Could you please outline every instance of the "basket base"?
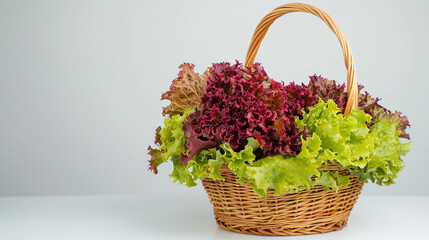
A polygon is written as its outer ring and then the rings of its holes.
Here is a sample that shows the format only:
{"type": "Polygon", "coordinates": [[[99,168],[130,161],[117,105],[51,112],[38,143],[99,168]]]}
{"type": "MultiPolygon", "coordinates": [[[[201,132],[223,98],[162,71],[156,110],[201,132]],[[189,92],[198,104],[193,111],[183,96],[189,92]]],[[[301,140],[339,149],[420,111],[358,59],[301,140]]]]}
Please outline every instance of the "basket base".
{"type": "Polygon", "coordinates": [[[300,191],[295,193],[273,196],[274,190],[268,190],[266,197],[261,198],[256,194],[248,183],[242,184],[238,184],[236,180],[236,175],[226,166],[222,166],[221,173],[225,181],[206,178],[202,182],[212,204],[216,221],[219,227],[236,232],[257,235],[286,236],[287,235],[305,235],[323,233],[342,229],[346,225],[351,211],[362,189],[363,185],[357,176],[350,177],[350,184],[335,191],[325,191],[325,187],[317,185],[310,189],[300,191]]]}
{"type": "Polygon", "coordinates": [[[256,235],[271,236],[284,236],[303,235],[307,235],[323,233],[339,230],[343,229],[347,224],[347,220],[336,222],[329,224],[321,224],[317,226],[314,225],[310,227],[306,228],[298,227],[300,228],[288,228],[276,227],[278,228],[270,227],[267,228],[263,227],[257,227],[259,228],[242,226],[233,225],[229,225],[216,218],[216,222],[218,226],[226,230],[227,230],[239,233],[256,235]]]}

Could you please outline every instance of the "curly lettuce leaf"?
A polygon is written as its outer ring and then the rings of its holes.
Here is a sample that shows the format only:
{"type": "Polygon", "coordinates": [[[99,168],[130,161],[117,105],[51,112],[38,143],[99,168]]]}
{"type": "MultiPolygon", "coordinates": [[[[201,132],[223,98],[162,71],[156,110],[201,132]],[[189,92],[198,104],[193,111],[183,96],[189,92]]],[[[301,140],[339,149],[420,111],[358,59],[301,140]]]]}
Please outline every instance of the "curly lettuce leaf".
{"type": "Polygon", "coordinates": [[[388,110],[379,104],[380,98],[372,98],[367,91],[363,94],[359,94],[359,99],[358,108],[365,111],[366,113],[370,114],[373,118],[371,124],[382,119],[385,115],[388,110]]]}
{"type": "MultiPolygon", "coordinates": [[[[376,122],[368,129],[367,125],[371,120],[371,116],[367,114],[362,110],[354,110],[346,116],[338,114],[340,109],[336,107],[334,102],[330,99],[326,103],[319,99],[319,103],[309,109],[309,112],[304,114],[302,120],[296,119],[298,127],[302,128],[306,127],[312,137],[316,136],[320,137],[322,149],[315,158],[324,163],[331,161],[338,163],[342,169],[347,169],[351,171],[353,175],[360,176],[360,181],[365,181],[370,180],[380,185],[388,185],[393,183],[398,173],[403,167],[403,160],[399,157],[406,154],[410,149],[412,143],[402,144],[399,139],[400,131],[396,130],[397,126],[396,122],[390,122],[386,119],[382,119],[376,122]]],[[[333,179],[335,177],[326,175],[315,181],[329,188],[336,190],[333,179]]],[[[338,176],[336,180],[338,184],[338,176]]]]}
{"type": "Polygon", "coordinates": [[[213,159],[209,160],[209,177],[214,180],[225,180],[222,175],[221,176],[220,170],[222,166],[225,162],[224,163],[224,159],[216,158],[217,159],[213,159]]]}
{"type": "Polygon", "coordinates": [[[162,144],[161,139],[160,133],[159,133],[161,129],[160,125],[155,131],[155,139],[154,143],[159,146],[160,145],[162,144]]]}
{"type": "Polygon", "coordinates": [[[250,165],[246,165],[246,177],[254,191],[261,197],[266,196],[267,189],[274,189],[274,195],[280,195],[287,192],[289,193],[296,192],[303,189],[309,189],[312,185],[312,176],[319,176],[320,174],[317,169],[323,163],[315,157],[321,149],[321,141],[317,134],[304,140],[303,139],[302,152],[295,157],[278,155],[267,157],[254,162],[250,165]]]}
{"type": "Polygon", "coordinates": [[[249,138],[248,143],[242,151],[236,152],[226,143],[220,144],[219,149],[213,148],[202,151],[194,156],[192,160],[188,161],[188,164],[178,164],[178,162],[174,162],[174,171],[171,176],[180,184],[184,183],[188,186],[195,186],[195,182],[198,178],[201,180],[208,177],[214,180],[224,180],[220,172],[221,165],[227,164],[232,171],[238,176],[237,182],[243,184],[247,178],[246,172],[246,165],[252,163],[256,157],[252,152],[259,147],[256,139],[249,138]]]}
{"type": "Polygon", "coordinates": [[[315,104],[316,98],[312,96],[306,86],[292,83],[286,86],[281,82],[277,82],[269,78],[261,65],[256,63],[249,67],[244,66],[238,62],[232,64],[224,62],[224,63],[213,64],[212,71],[208,76],[206,92],[201,99],[201,107],[197,120],[192,122],[192,128],[200,140],[205,140],[205,145],[211,140],[218,143],[226,142],[236,151],[242,150],[245,146],[249,137],[255,138],[261,147],[265,149],[265,156],[270,156],[278,154],[289,154],[295,156],[300,152],[301,136],[305,135],[305,131],[301,131],[294,125],[294,115],[301,116],[301,110],[315,104]]]}
{"type": "Polygon", "coordinates": [[[186,120],[187,116],[193,111],[188,109],[183,115],[175,115],[170,118],[164,118],[164,127],[160,129],[159,127],[156,132],[156,139],[155,143],[160,146],[156,149],[149,146],[148,150],[151,157],[149,161],[149,169],[153,171],[156,175],[158,166],[167,161],[172,157],[178,157],[182,154],[185,153],[184,149],[184,145],[186,141],[186,136],[182,130],[183,126],[182,122],[186,120]]]}
{"type": "Polygon", "coordinates": [[[191,170],[192,175],[196,178],[201,180],[209,176],[209,161],[215,159],[216,159],[216,149],[214,148],[210,148],[212,149],[205,150],[196,155],[195,154],[192,161],[191,159],[188,163],[189,168],[193,170],[191,170]]]}
{"type": "MultiPolygon", "coordinates": [[[[256,139],[252,138],[248,138],[248,144],[245,146],[244,150],[241,151],[237,154],[233,154],[233,152],[229,152],[227,160],[229,169],[231,169],[237,176],[237,182],[241,184],[245,184],[244,183],[248,177],[246,173],[247,167],[250,164],[252,164],[256,157],[253,152],[255,150],[260,147],[259,146],[258,142],[256,139]]],[[[232,148],[227,149],[232,151],[232,148]]]]}
{"type": "MultiPolygon", "coordinates": [[[[194,161],[202,161],[198,158],[203,158],[208,159],[203,163],[208,165],[205,169],[209,172],[208,177],[209,177],[215,180],[223,180],[225,179],[221,176],[220,169],[222,165],[227,164],[228,166],[238,177],[237,182],[243,184],[247,178],[246,171],[246,167],[254,161],[256,157],[253,153],[259,146],[257,140],[253,138],[249,138],[247,144],[244,149],[236,153],[229,144],[225,142],[220,145],[218,150],[214,151],[214,149],[204,150],[199,154],[194,157],[194,161]]],[[[199,165],[200,167],[203,165],[199,165]]]]}
{"type": "Polygon", "coordinates": [[[321,172],[320,177],[314,179],[313,184],[313,186],[317,185],[321,185],[324,186],[326,191],[334,190],[335,191],[339,190],[342,187],[347,187],[349,184],[349,177],[351,176],[342,176],[337,173],[339,172],[337,172],[325,171],[321,172]]]}
{"type": "Polygon", "coordinates": [[[178,114],[164,119],[164,127],[159,130],[157,128],[156,136],[157,140],[155,141],[160,143],[159,149],[154,149],[150,146],[148,149],[151,156],[150,165],[150,169],[156,173],[158,172],[157,167],[161,164],[170,160],[173,164],[173,171],[170,175],[174,182],[178,182],[180,184],[184,184],[189,187],[195,186],[196,185],[195,181],[204,175],[202,172],[205,169],[201,169],[198,161],[191,164],[185,164],[181,161],[180,156],[186,153],[184,146],[186,141],[186,136],[182,129],[183,129],[183,123],[192,111],[192,109],[188,109],[182,115],[178,114]],[[191,172],[189,169],[192,167],[191,172]]]}
{"type": "Polygon", "coordinates": [[[246,173],[248,176],[248,180],[256,193],[261,197],[265,197],[266,193],[269,188],[274,190],[274,195],[280,195],[287,192],[289,193],[296,192],[303,189],[309,189],[312,185],[312,181],[311,177],[315,175],[317,176],[321,173],[316,168],[320,166],[316,162],[305,159],[297,159],[294,157],[290,157],[279,155],[275,155],[275,156],[263,158],[255,162],[250,166],[247,167],[246,173]]]}
{"type": "Polygon", "coordinates": [[[310,90],[311,94],[315,95],[319,97],[326,102],[330,99],[334,101],[341,110],[342,112],[346,106],[347,98],[347,94],[344,89],[346,88],[345,84],[337,84],[335,80],[329,80],[320,76],[314,75],[310,77],[310,81],[308,85],[308,89],[310,90]]]}
{"type": "Polygon", "coordinates": [[[397,137],[401,138],[404,138],[409,140],[410,138],[409,134],[406,133],[406,128],[411,126],[410,125],[410,124],[407,117],[406,116],[402,116],[402,113],[397,111],[396,111],[393,113],[388,113],[384,118],[390,122],[394,122],[397,124],[396,129],[396,130],[400,131],[400,135],[397,137]]]}
{"type": "Polygon", "coordinates": [[[186,141],[186,137],[184,132],[182,131],[183,125],[182,121],[185,121],[192,110],[187,110],[184,114],[180,115],[175,115],[170,118],[165,118],[164,121],[165,126],[159,131],[160,139],[162,143],[159,148],[162,152],[162,156],[165,162],[168,160],[170,156],[174,155],[181,156],[179,155],[185,152],[183,147],[186,141]]]}
{"type": "MultiPolygon", "coordinates": [[[[370,96],[368,92],[364,92],[366,93],[359,94],[359,98],[358,109],[362,110],[373,117],[371,122],[367,124],[370,126],[375,123],[383,119],[387,119],[388,121],[397,123],[397,130],[401,131],[400,138],[410,139],[409,135],[406,132],[406,128],[410,126],[410,125],[406,116],[401,116],[401,113],[396,111],[393,113],[379,104],[380,98],[374,98],[370,96]]],[[[337,105],[340,108],[341,112],[344,110],[347,100],[347,94],[345,90],[346,88],[345,84],[339,85],[335,80],[331,81],[327,79],[320,76],[315,75],[310,77],[310,81],[308,85],[308,88],[311,94],[319,97],[326,102],[329,100],[333,100],[337,105]]],[[[360,92],[364,87],[361,85],[358,85],[360,92]]]]}
{"type": "Polygon", "coordinates": [[[151,157],[151,158],[149,161],[149,170],[150,170],[155,174],[159,173],[157,167],[164,162],[163,158],[162,157],[162,152],[158,149],[153,149],[150,145],[148,148],[148,152],[151,157]]]}
{"type": "Polygon", "coordinates": [[[180,184],[184,184],[188,187],[192,187],[197,185],[196,184],[195,182],[196,178],[188,169],[188,165],[183,165],[178,155],[172,155],[170,159],[173,163],[173,171],[169,176],[173,178],[173,182],[177,182],[180,184]]]}
{"type": "Polygon", "coordinates": [[[360,176],[360,180],[363,181],[371,180],[379,185],[390,185],[394,183],[394,179],[396,178],[399,171],[403,169],[404,163],[401,157],[410,151],[411,147],[411,142],[402,144],[399,139],[400,131],[396,131],[396,123],[387,121],[388,120],[384,119],[371,126],[371,132],[377,134],[377,141],[375,141],[375,149],[374,153],[370,158],[367,165],[362,168],[360,167],[353,170],[351,174],[360,176]]]}
{"type": "Polygon", "coordinates": [[[206,82],[207,76],[201,76],[194,72],[194,64],[184,63],[179,68],[181,69],[179,73],[177,78],[173,81],[170,87],[169,91],[163,94],[161,100],[167,99],[171,101],[170,105],[163,108],[163,115],[167,114],[171,116],[178,114],[183,114],[186,110],[190,108],[194,109],[200,105],[201,99],[206,91],[206,82]]]}
{"type": "Polygon", "coordinates": [[[385,108],[379,104],[380,99],[371,97],[367,91],[365,94],[359,94],[359,109],[361,109],[372,116],[373,118],[369,126],[371,126],[375,123],[383,119],[389,120],[387,121],[397,123],[396,128],[400,133],[399,138],[411,139],[408,133],[406,133],[406,128],[411,126],[406,116],[402,116],[401,112],[396,111],[393,113],[385,108]]]}
{"type": "Polygon", "coordinates": [[[220,143],[217,139],[213,140],[209,139],[203,140],[198,137],[192,126],[196,121],[200,114],[200,112],[198,111],[192,113],[188,116],[187,121],[183,121],[183,131],[185,134],[187,139],[184,147],[188,150],[187,154],[181,154],[180,158],[183,164],[187,164],[187,162],[193,159],[195,154],[197,154],[204,150],[216,147],[220,145],[220,143]]]}
{"type": "Polygon", "coordinates": [[[329,100],[325,103],[321,98],[314,107],[310,108],[308,113],[304,113],[302,121],[296,117],[297,126],[303,129],[305,126],[308,130],[310,135],[316,134],[321,139],[321,146],[323,150],[316,157],[324,163],[334,160],[344,168],[356,166],[365,166],[373,150],[376,134],[370,133],[366,124],[371,121],[371,116],[360,110],[355,110],[346,116],[340,115],[340,110],[332,100],[329,100]]]}

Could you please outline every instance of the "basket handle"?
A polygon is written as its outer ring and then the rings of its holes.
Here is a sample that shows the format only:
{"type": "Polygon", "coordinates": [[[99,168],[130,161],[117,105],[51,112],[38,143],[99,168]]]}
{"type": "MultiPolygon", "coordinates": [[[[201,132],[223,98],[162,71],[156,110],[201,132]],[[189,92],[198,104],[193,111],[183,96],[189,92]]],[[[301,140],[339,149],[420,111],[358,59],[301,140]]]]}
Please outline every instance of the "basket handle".
{"type": "Polygon", "coordinates": [[[327,13],[311,5],[300,3],[291,3],[280,6],[273,10],[262,19],[256,28],[249,47],[247,53],[245,64],[246,67],[250,67],[254,61],[260,45],[271,24],[278,18],[288,13],[295,12],[303,12],[310,13],[322,19],[335,34],[339,41],[343,51],[345,65],[347,70],[347,89],[348,99],[344,113],[346,115],[351,112],[352,109],[357,109],[358,103],[358,87],[356,77],[355,62],[348,43],[338,26],[327,13]]]}

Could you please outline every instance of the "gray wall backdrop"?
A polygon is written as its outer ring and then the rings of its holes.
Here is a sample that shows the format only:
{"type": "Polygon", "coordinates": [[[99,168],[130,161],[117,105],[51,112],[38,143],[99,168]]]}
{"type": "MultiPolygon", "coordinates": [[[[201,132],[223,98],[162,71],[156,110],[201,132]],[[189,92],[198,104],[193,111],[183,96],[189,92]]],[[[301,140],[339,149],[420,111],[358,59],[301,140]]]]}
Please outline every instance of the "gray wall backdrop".
{"type": "MultiPolygon", "coordinates": [[[[161,93],[165,91],[178,73],[178,66],[184,61],[194,63],[201,73],[214,62],[244,60],[253,30],[264,15],[277,6],[291,1],[222,0],[210,1],[29,1],[2,1],[0,3],[0,195],[149,194],[168,192],[203,192],[201,185],[191,189],[171,183],[169,176],[171,166],[162,166],[156,176],[147,171],[146,147],[153,142],[154,129],[162,123],[161,108],[167,104],[159,101],[161,93]]],[[[429,189],[425,183],[428,170],[428,118],[429,86],[428,79],[429,47],[429,6],[428,1],[339,1],[308,1],[328,12],[339,25],[350,43],[356,60],[358,80],[371,94],[383,98],[382,104],[391,109],[403,111],[410,119],[412,126],[410,132],[414,145],[411,153],[405,157],[406,167],[400,174],[396,186],[380,187],[368,183],[363,194],[398,195],[429,195],[429,189]]],[[[302,82],[315,73],[344,83],[346,76],[340,45],[334,35],[321,20],[311,15],[294,13],[279,19],[271,28],[262,44],[257,60],[262,63],[269,75],[276,80],[302,82]]]]}

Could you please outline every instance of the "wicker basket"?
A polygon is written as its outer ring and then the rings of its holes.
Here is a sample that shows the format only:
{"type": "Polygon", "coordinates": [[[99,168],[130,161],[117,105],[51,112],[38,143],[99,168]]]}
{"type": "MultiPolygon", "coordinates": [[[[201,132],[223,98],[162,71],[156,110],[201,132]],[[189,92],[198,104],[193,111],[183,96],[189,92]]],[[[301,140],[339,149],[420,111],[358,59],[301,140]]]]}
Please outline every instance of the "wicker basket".
{"type": "MultiPolygon", "coordinates": [[[[218,225],[225,229],[242,233],[262,235],[301,235],[321,233],[342,229],[346,224],[351,211],[363,187],[363,183],[359,182],[357,177],[351,177],[349,187],[341,188],[338,192],[332,191],[326,192],[323,186],[316,186],[309,190],[304,190],[294,194],[285,194],[278,196],[273,196],[273,191],[269,190],[265,198],[260,198],[247,183],[243,185],[237,183],[235,175],[225,165],[220,169],[225,181],[214,180],[207,178],[203,180],[203,185],[213,205],[215,218],[218,225]]],[[[343,50],[345,64],[348,72],[347,81],[348,100],[344,114],[348,114],[353,109],[357,109],[358,99],[358,89],[356,78],[354,60],[346,40],[339,28],[328,14],[310,5],[297,3],[283,5],[277,8],[263,18],[255,30],[246,58],[245,65],[251,67],[261,42],[271,24],[279,17],[292,12],[305,12],[313,14],[323,20],[336,35],[343,50]]],[[[330,165],[318,170],[329,171],[338,171],[338,166],[330,165]]],[[[342,176],[349,173],[342,171],[342,176]]]]}
{"type": "Polygon", "coordinates": [[[321,233],[342,229],[346,224],[351,211],[362,189],[363,183],[358,181],[358,177],[351,177],[349,186],[345,188],[341,188],[338,192],[332,191],[326,192],[323,186],[318,185],[309,190],[304,190],[294,194],[286,194],[279,196],[273,196],[273,190],[269,190],[265,198],[260,198],[247,183],[243,185],[237,183],[235,174],[225,165],[221,169],[221,173],[226,181],[214,180],[207,178],[202,181],[205,189],[212,203],[217,224],[221,227],[225,229],[237,232],[260,235],[301,235],[321,233]]]}

